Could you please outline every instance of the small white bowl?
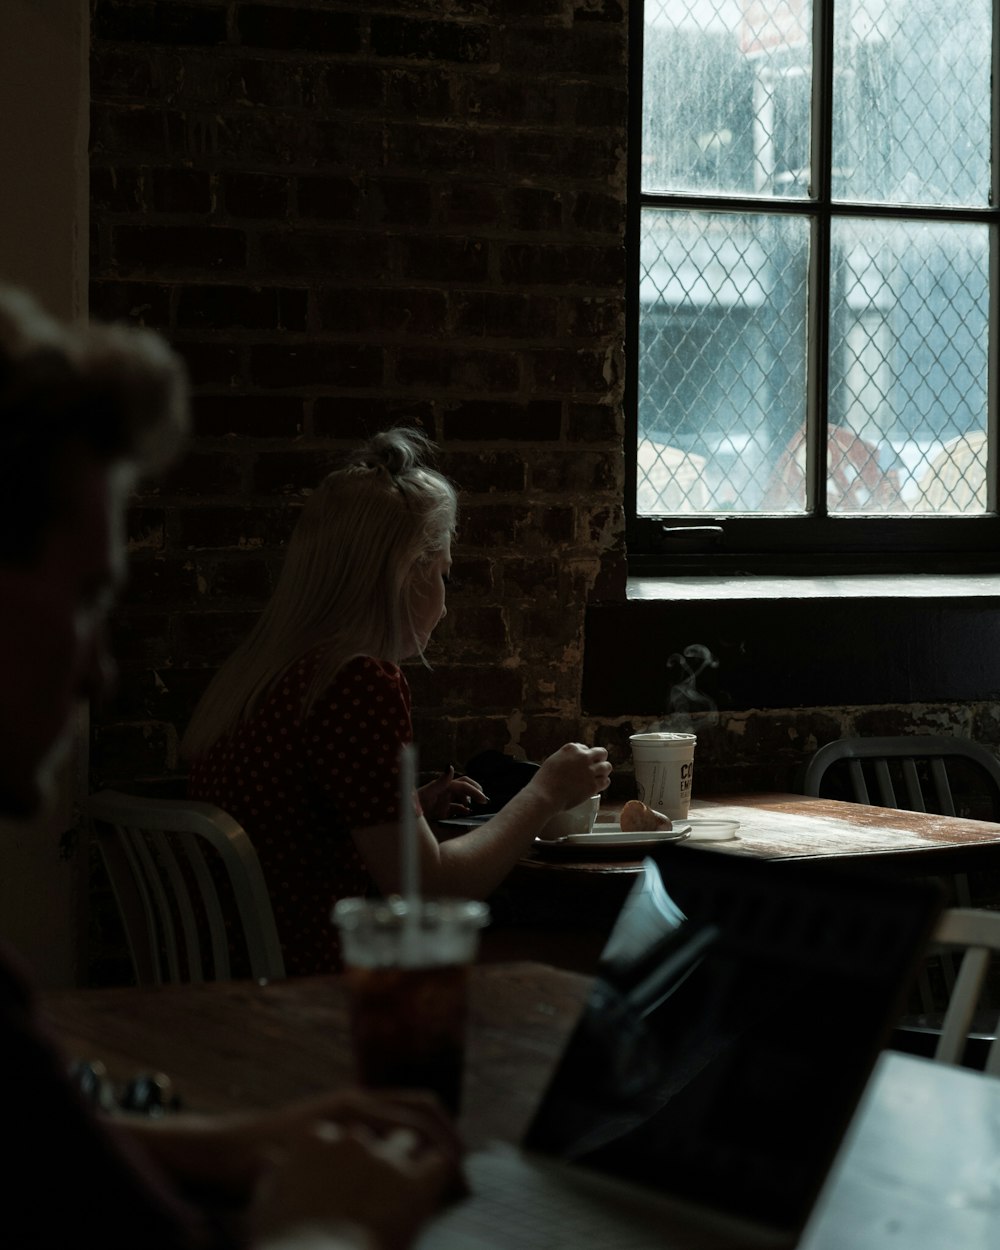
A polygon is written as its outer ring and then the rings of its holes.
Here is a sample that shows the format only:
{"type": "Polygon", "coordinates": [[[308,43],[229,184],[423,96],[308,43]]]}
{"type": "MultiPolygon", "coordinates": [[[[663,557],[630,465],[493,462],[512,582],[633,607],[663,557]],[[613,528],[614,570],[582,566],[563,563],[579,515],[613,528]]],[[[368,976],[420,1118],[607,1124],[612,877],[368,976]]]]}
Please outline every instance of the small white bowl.
{"type": "Polygon", "coordinates": [[[572,835],[589,834],[593,829],[600,806],[600,795],[594,795],[573,807],[557,813],[544,825],[537,835],[540,839],[549,841],[572,835]]]}

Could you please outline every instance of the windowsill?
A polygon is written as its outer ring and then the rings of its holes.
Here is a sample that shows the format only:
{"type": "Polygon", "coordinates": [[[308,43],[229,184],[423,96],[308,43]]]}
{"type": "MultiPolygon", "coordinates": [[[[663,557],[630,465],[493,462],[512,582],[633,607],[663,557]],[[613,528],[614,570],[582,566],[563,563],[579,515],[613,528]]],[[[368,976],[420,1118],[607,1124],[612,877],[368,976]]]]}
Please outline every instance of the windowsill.
{"type": "Polygon", "coordinates": [[[904,598],[927,599],[966,598],[1000,598],[1000,573],[939,574],[929,573],[903,576],[884,574],[809,576],[749,575],[670,577],[639,576],[628,578],[626,596],[629,601],[770,600],[868,598],[904,598]]]}

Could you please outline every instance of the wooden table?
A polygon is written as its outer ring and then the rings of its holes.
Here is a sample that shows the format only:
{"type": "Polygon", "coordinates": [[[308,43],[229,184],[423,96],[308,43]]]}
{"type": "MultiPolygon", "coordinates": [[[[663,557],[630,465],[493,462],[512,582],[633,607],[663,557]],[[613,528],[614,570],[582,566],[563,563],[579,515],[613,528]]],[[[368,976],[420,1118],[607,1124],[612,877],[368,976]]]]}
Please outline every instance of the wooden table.
{"type": "MultiPolygon", "coordinates": [[[[989,871],[989,900],[1000,898],[1000,824],[782,793],[706,797],[693,802],[691,815],[727,817],[740,821],[738,839],[729,842],[681,841],[669,850],[681,856],[689,845],[723,854],[855,869],[861,868],[940,877],[949,886],[955,874],[989,871]]],[[[534,957],[583,971],[592,971],[622,902],[641,871],[641,858],[557,858],[539,851],[519,862],[498,894],[501,928],[486,938],[485,950],[501,957],[534,957]]],[[[622,803],[602,804],[600,821],[617,822],[622,803]]]]}
{"type": "MultiPolygon", "coordinates": [[[[338,977],[303,977],[268,984],[240,981],[146,989],[126,988],[63,991],[47,994],[42,1001],[56,1034],[73,1059],[102,1061],[115,1081],[123,1083],[141,1071],[162,1071],[170,1077],[187,1110],[223,1111],[272,1106],[348,1084],[353,1078],[344,987],[338,977]]],[[[584,976],[536,963],[476,966],[471,974],[465,1102],[471,1113],[464,1117],[470,1146],[488,1137],[517,1142],[525,1129],[553,1065],[579,1013],[590,983],[584,976]]]]}
{"type": "MultiPolygon", "coordinates": [[[[882,1056],[799,1250],[942,1250],[992,1250],[1000,1217],[1000,1080],[888,1051],[882,1056]]],[[[72,1056],[102,1060],[121,1082],[143,1070],[166,1070],[192,1110],[222,1110],[271,1105],[333,1087],[350,1078],[344,992],[338,978],[316,976],[263,985],[241,982],[145,989],[83,990],[49,993],[43,1001],[52,1027],[72,1056]]],[[[496,1139],[519,1140],[584,999],[590,979],[540,964],[478,966],[473,972],[464,1133],[471,1147],[496,1139]]],[[[664,1227],[663,1244],[688,1250],[738,1250],[746,1241],[678,1229],[664,1227]]]]}
{"type": "Polygon", "coordinates": [[[806,1250],[993,1250],[1000,1230],[1000,1079],[906,1055],[883,1053],[798,1247],[806,1250]]]}

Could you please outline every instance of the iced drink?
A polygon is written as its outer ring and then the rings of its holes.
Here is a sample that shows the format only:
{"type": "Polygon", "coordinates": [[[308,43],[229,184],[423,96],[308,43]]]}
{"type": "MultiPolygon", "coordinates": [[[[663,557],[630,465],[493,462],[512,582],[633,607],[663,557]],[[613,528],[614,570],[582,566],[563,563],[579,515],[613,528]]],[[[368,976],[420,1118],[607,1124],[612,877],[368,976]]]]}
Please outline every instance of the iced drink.
{"type": "Polygon", "coordinates": [[[351,1028],[358,1078],[367,1088],[419,1088],[433,1091],[454,1115],[460,1108],[465,1049],[467,969],[477,955],[479,931],[488,919],[488,909],[481,903],[464,900],[430,900],[412,905],[400,900],[341,899],[333,913],[340,932],[351,1011],[351,1028]]]}

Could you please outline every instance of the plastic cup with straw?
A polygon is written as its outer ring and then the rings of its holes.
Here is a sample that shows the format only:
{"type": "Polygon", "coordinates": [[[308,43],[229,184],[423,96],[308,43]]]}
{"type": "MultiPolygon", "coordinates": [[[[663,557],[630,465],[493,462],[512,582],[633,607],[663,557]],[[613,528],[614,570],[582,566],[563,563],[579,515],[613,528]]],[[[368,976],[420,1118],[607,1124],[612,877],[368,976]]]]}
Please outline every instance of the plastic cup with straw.
{"type": "Polygon", "coordinates": [[[479,930],[489,921],[489,909],[483,902],[460,899],[424,899],[421,895],[419,840],[415,802],[417,750],[409,743],[399,751],[400,896],[386,899],[351,898],[339,900],[332,914],[340,932],[346,980],[350,998],[352,1036],[359,1080],[368,1088],[419,1088],[432,1090],[452,1113],[458,1113],[464,1063],[467,970],[477,954],[479,930]]]}

